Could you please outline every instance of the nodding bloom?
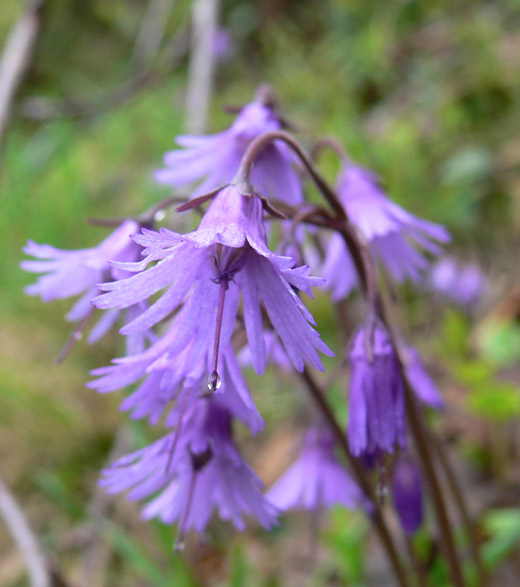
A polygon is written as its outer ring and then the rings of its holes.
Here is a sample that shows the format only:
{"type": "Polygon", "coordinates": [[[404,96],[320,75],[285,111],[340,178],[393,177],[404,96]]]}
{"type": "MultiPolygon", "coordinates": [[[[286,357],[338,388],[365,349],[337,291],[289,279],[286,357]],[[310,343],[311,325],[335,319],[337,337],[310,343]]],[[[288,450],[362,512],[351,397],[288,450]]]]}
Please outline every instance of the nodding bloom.
{"type": "Polygon", "coordinates": [[[336,458],[334,452],[335,442],[332,434],[328,429],[312,428],[305,435],[303,447],[299,456],[295,462],[266,494],[266,498],[282,511],[295,508],[314,510],[340,505],[352,509],[362,506],[370,511],[371,505],[361,490],[346,471],[344,466],[336,458]]]}
{"type": "Polygon", "coordinates": [[[348,433],[349,446],[353,456],[375,453],[378,449],[382,451],[393,452],[395,446],[404,447],[406,442],[404,385],[400,372],[397,354],[384,327],[378,322],[370,321],[358,329],[352,340],[349,353],[350,371],[350,383],[348,433]]]}
{"type": "Polygon", "coordinates": [[[451,257],[445,257],[436,262],[431,269],[427,278],[427,284],[434,291],[439,293],[446,298],[464,308],[471,308],[480,298],[485,288],[485,278],[480,268],[474,263],[461,264],[451,257]]]}
{"type": "Polygon", "coordinates": [[[415,348],[409,346],[405,348],[405,370],[407,378],[414,392],[421,402],[435,409],[440,410],[445,406],[441,395],[437,387],[424,366],[420,356],[415,348]]]}
{"type": "MultiPolygon", "coordinates": [[[[126,220],[116,230],[98,245],[92,248],[76,250],[62,250],[46,244],[39,244],[29,241],[23,251],[37,260],[22,260],[21,267],[26,271],[42,274],[34,284],[28,286],[24,291],[29,295],[39,295],[44,302],[76,296],[82,294],[66,316],[67,320],[74,322],[87,320],[94,309],[90,301],[100,293],[96,285],[104,281],[120,279],[128,275],[125,271],[111,265],[109,261],[131,262],[139,257],[140,247],[130,239],[130,236],[138,232],[140,227],[136,221],[126,220]]],[[[101,338],[117,319],[119,314],[118,310],[107,311],[90,332],[88,341],[92,343],[101,338]]],[[[132,307],[129,311],[129,317],[134,316],[137,309],[132,307]]]]}
{"type": "MultiPolygon", "coordinates": [[[[369,170],[346,163],[339,175],[337,185],[337,193],[350,221],[359,229],[368,242],[374,258],[382,263],[395,280],[400,282],[406,279],[418,281],[428,264],[426,258],[419,252],[418,247],[422,248],[431,254],[439,254],[440,246],[433,241],[444,243],[449,240],[449,234],[442,226],[416,217],[388,199],[379,185],[377,176],[369,170]]],[[[340,235],[334,234],[329,243],[323,271],[334,299],[338,300],[346,297],[357,283],[357,278],[351,258],[340,235]]]]}
{"type": "MultiPolygon", "coordinates": [[[[225,348],[230,343],[241,293],[244,322],[255,371],[263,373],[266,363],[266,349],[261,304],[262,299],[267,316],[284,346],[288,356],[296,369],[301,370],[307,362],[322,370],[322,364],[317,351],[332,354],[312,325],[314,320],[295,292],[296,287],[312,297],[311,286],[322,285],[323,279],[309,276],[309,267],[293,268],[294,262],[291,258],[277,256],[268,249],[262,217],[262,201],[256,196],[242,196],[232,184],[220,191],[213,199],[197,230],[182,236],[164,228],[159,231],[143,230],[143,234],[132,237],[144,248],[145,259],[141,262],[116,264],[120,268],[138,273],[129,278],[100,285],[100,289],[108,292],[94,299],[95,306],[102,308],[124,308],[143,301],[164,288],[169,288],[144,313],[120,330],[124,335],[150,328],[171,314],[180,306],[184,306],[175,345],[176,351],[181,351],[193,337],[197,329],[212,325],[213,342],[210,346],[213,353],[213,369],[209,377],[216,379],[220,347],[225,348]],[[160,261],[149,269],[145,268],[151,261],[160,261]],[[202,318],[207,322],[201,327],[202,318]]],[[[208,338],[204,335],[207,350],[208,338]]]]}
{"type": "Polygon", "coordinates": [[[277,509],[262,496],[261,482],[239,453],[233,441],[231,426],[231,415],[215,396],[207,399],[200,399],[188,409],[184,415],[180,414],[175,430],[153,444],[120,459],[104,472],[100,483],[110,493],[129,490],[128,499],[133,500],[151,499],[141,512],[144,519],[157,518],[168,524],[178,522],[180,538],[191,528],[202,533],[216,508],[221,519],[231,521],[238,530],[245,530],[244,515],[254,516],[264,528],[270,528],[276,524],[277,509]]]}
{"type": "Polygon", "coordinates": [[[413,534],[420,528],[423,518],[423,505],[421,477],[417,467],[409,457],[400,457],[396,463],[393,474],[392,487],[392,494],[395,508],[398,514],[402,527],[407,534],[413,534]]]}
{"type": "MultiPolygon", "coordinates": [[[[208,193],[231,182],[236,174],[243,156],[248,146],[255,138],[264,133],[281,129],[282,124],[276,110],[270,105],[260,100],[246,105],[241,111],[232,126],[222,133],[206,136],[177,136],[176,141],[183,149],[167,152],[164,158],[165,168],[155,171],[157,183],[180,187],[197,182],[201,182],[193,192],[194,197],[208,193]]],[[[252,184],[262,197],[278,199],[289,204],[300,204],[303,200],[303,193],[300,178],[293,168],[294,158],[288,148],[280,140],[265,146],[255,161],[250,178],[252,184]]]]}
{"type": "MultiPolygon", "coordinates": [[[[209,389],[204,385],[211,360],[211,345],[202,339],[200,329],[195,332],[193,338],[181,351],[177,351],[180,340],[179,320],[177,318],[168,331],[152,345],[141,353],[113,360],[113,365],[97,369],[91,373],[99,378],[87,385],[104,393],[123,388],[141,381],[133,391],[126,397],[121,406],[122,410],[131,412],[132,419],[147,418],[151,424],[157,424],[167,409],[177,406],[168,413],[165,422],[166,426],[173,426],[177,413],[177,409],[190,405],[209,389]]],[[[231,414],[239,419],[255,433],[264,428],[264,423],[250,395],[247,385],[235,357],[232,347],[229,343],[221,352],[218,367],[221,377],[215,391],[220,403],[226,407],[231,414]]],[[[213,335],[210,323],[205,321],[203,314],[197,324],[204,329],[206,337],[213,335]]]]}

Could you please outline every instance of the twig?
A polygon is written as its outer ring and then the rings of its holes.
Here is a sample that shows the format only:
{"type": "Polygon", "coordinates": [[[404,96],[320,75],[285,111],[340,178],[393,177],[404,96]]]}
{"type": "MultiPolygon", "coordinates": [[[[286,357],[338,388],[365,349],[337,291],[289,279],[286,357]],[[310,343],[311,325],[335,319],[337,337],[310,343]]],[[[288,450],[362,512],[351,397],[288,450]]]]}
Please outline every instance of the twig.
{"type": "MultiPolygon", "coordinates": [[[[105,583],[104,573],[110,553],[103,532],[106,513],[113,499],[103,488],[97,485],[94,494],[88,508],[90,522],[85,539],[85,544],[80,563],[80,574],[78,585],[85,587],[96,587],[105,583]]],[[[116,435],[108,460],[112,462],[127,452],[131,445],[128,426],[121,426],[116,435]]]]}
{"type": "Polygon", "coordinates": [[[35,42],[41,27],[43,11],[46,0],[33,0],[13,28],[8,38],[0,60],[0,145],[3,139],[8,122],[13,99],[20,85],[24,75],[30,63],[35,42]]]}
{"type": "Polygon", "coordinates": [[[132,58],[134,62],[136,69],[140,69],[149,63],[157,53],[163,37],[168,17],[173,7],[175,0],[150,0],[147,7],[134,47],[132,58]]]}
{"type": "Polygon", "coordinates": [[[51,574],[47,566],[45,557],[39,544],[35,536],[30,527],[24,514],[13,495],[0,477],[0,515],[4,520],[25,562],[32,587],[50,587],[51,583],[51,574]]]}
{"type": "Polygon", "coordinates": [[[187,53],[189,45],[189,36],[187,31],[182,31],[173,37],[157,59],[157,64],[137,72],[134,76],[124,82],[120,86],[103,96],[93,99],[69,97],[62,100],[48,100],[37,97],[26,98],[21,105],[21,114],[29,119],[40,120],[52,119],[64,117],[79,118],[90,118],[114,107],[123,105],[144,90],[160,85],[169,74],[176,68],[187,53]]]}
{"type": "Polygon", "coordinates": [[[205,131],[209,103],[212,91],[215,63],[213,47],[218,18],[219,0],[194,0],[192,8],[192,25],[191,54],[189,63],[188,82],[186,97],[186,128],[188,133],[195,134],[200,134],[205,131]]]}

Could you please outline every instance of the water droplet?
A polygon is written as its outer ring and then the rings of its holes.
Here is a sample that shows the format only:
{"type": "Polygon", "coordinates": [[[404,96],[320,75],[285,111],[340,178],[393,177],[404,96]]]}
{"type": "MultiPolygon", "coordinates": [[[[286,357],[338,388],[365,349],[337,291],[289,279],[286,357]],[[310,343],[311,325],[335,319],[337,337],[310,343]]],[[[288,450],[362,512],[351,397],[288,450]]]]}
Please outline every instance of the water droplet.
{"type": "Polygon", "coordinates": [[[166,211],[163,209],[161,209],[154,214],[154,221],[159,222],[160,222],[165,219],[166,215],[166,211]]]}
{"type": "Polygon", "coordinates": [[[185,548],[185,543],[181,541],[176,541],[173,546],[173,550],[175,554],[180,554],[185,548]]]}
{"type": "Polygon", "coordinates": [[[217,372],[215,371],[214,371],[209,375],[208,380],[208,389],[212,392],[216,392],[221,386],[221,379],[217,372]]]}
{"type": "Polygon", "coordinates": [[[78,341],[82,339],[83,337],[83,333],[82,331],[78,331],[74,333],[72,337],[74,341],[78,341]]]}

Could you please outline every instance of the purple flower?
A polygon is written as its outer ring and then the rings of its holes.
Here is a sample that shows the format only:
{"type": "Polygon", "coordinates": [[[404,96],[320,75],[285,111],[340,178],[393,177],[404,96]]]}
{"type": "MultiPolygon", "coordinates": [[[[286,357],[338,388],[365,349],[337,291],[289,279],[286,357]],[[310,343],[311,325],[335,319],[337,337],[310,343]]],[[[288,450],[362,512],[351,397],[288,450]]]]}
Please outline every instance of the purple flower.
{"type": "Polygon", "coordinates": [[[398,357],[386,331],[383,326],[376,322],[369,322],[357,330],[352,340],[349,354],[350,366],[350,384],[348,434],[349,443],[352,454],[356,456],[374,453],[378,449],[392,453],[395,446],[405,447],[405,407],[404,388],[399,369],[398,357]]]}
{"type": "Polygon", "coordinates": [[[268,500],[281,510],[296,508],[315,510],[323,507],[327,508],[337,505],[343,505],[351,509],[361,506],[371,510],[370,502],[366,499],[361,490],[346,471],[344,466],[335,458],[334,451],[335,442],[329,430],[312,428],[308,431],[305,437],[302,450],[297,460],[285,473],[268,492],[266,496],[268,500]]]}
{"type": "Polygon", "coordinates": [[[420,474],[418,469],[411,459],[405,457],[399,459],[395,465],[392,484],[392,492],[394,504],[402,526],[407,534],[413,534],[418,530],[422,523],[423,517],[422,487],[420,474]]]}
{"type": "Polygon", "coordinates": [[[317,350],[327,354],[331,353],[312,326],[314,320],[292,288],[297,288],[312,296],[311,287],[323,283],[322,279],[309,276],[309,267],[293,268],[294,262],[291,258],[277,256],[267,248],[262,216],[262,203],[259,198],[242,196],[234,186],[228,186],[216,195],[196,231],[183,236],[163,228],[159,233],[147,229],[133,239],[144,248],[143,254],[147,256],[142,262],[116,264],[121,268],[139,273],[129,278],[100,285],[107,293],[96,298],[93,303],[101,308],[124,308],[143,301],[166,287],[167,291],[135,320],[124,327],[121,332],[126,334],[150,328],[168,316],[182,304],[186,306],[179,329],[180,333],[176,346],[179,351],[189,342],[197,328],[201,327],[202,313],[207,320],[206,325],[214,325],[214,362],[217,362],[219,345],[224,347],[230,342],[241,292],[245,326],[253,357],[253,364],[257,373],[262,373],[266,363],[266,352],[260,299],[262,300],[268,317],[281,340],[295,369],[302,370],[306,361],[321,369],[322,365],[317,350]],[[147,263],[159,260],[157,264],[146,270],[147,263]]]}
{"type": "MultiPolygon", "coordinates": [[[[338,195],[351,222],[356,225],[369,243],[372,253],[376,260],[381,261],[393,277],[400,282],[408,278],[417,281],[428,264],[426,259],[415,246],[421,247],[430,253],[439,254],[440,248],[434,241],[443,243],[449,241],[449,235],[444,227],[421,219],[411,214],[387,198],[378,183],[377,176],[370,171],[358,166],[346,164],[340,173],[337,187],[338,195]]],[[[335,300],[346,297],[357,283],[357,278],[351,258],[340,235],[336,234],[330,240],[322,273],[327,279],[335,300]]]]}
{"type": "Polygon", "coordinates": [[[120,459],[104,472],[100,483],[111,493],[129,490],[128,499],[137,500],[152,498],[143,510],[142,515],[145,519],[158,518],[169,524],[179,521],[181,534],[192,528],[199,532],[204,530],[214,510],[217,509],[221,519],[231,521],[238,530],[245,530],[243,515],[254,516],[264,528],[269,528],[276,524],[277,509],[265,499],[261,492],[261,482],[242,458],[234,444],[231,433],[231,415],[214,397],[196,402],[179,422],[177,429],[162,439],[145,448],[120,459]]]}
{"type": "MultiPolygon", "coordinates": [[[[206,136],[178,136],[176,142],[185,149],[168,152],[165,156],[164,161],[166,168],[155,172],[155,178],[159,183],[179,187],[201,181],[193,196],[199,196],[231,182],[234,178],[246,149],[253,139],[266,132],[279,130],[282,126],[275,109],[258,101],[245,106],[229,129],[219,134],[206,136]]],[[[293,157],[285,144],[278,141],[266,146],[255,161],[251,176],[251,183],[263,197],[279,199],[289,204],[298,204],[303,201],[303,194],[300,180],[293,168],[293,157]]]]}
{"type": "Polygon", "coordinates": [[[451,257],[444,257],[437,262],[432,268],[427,279],[427,283],[431,288],[462,307],[469,308],[475,304],[481,296],[485,287],[485,278],[478,265],[473,263],[463,264],[459,263],[451,257]]]}
{"type": "MultiPolygon", "coordinates": [[[[120,409],[131,412],[132,419],[148,418],[151,424],[157,424],[167,408],[173,406],[173,402],[177,401],[177,407],[168,414],[165,422],[167,426],[173,426],[178,415],[179,406],[190,405],[208,390],[205,377],[210,359],[210,344],[204,345],[198,329],[192,339],[181,351],[177,351],[177,342],[181,338],[177,319],[166,334],[142,353],[114,360],[112,365],[94,370],[91,374],[100,377],[87,385],[104,393],[123,388],[143,380],[123,402],[120,409]]],[[[221,375],[221,382],[216,391],[220,403],[226,407],[230,413],[242,421],[255,433],[264,428],[264,423],[250,395],[247,385],[236,360],[233,350],[229,344],[221,354],[218,368],[221,375]]],[[[198,324],[207,328],[203,315],[198,324]]]]}
{"type": "MultiPolygon", "coordinates": [[[[74,322],[87,320],[93,309],[91,301],[99,292],[96,284],[109,279],[119,279],[129,274],[109,263],[113,260],[122,262],[133,261],[138,258],[140,247],[131,240],[130,236],[139,231],[139,226],[135,221],[126,220],[116,230],[96,247],[77,250],[62,250],[46,244],[39,244],[29,241],[23,251],[37,260],[22,261],[21,266],[26,271],[42,274],[34,284],[28,286],[24,291],[29,295],[39,295],[44,302],[83,294],[66,316],[67,320],[74,322]]],[[[89,334],[88,341],[92,343],[102,337],[118,318],[119,311],[113,309],[105,313],[89,334]]],[[[137,309],[132,307],[129,311],[130,319],[137,309]]]]}
{"type": "Polygon", "coordinates": [[[405,370],[407,378],[413,390],[418,398],[424,403],[435,409],[440,410],[444,408],[444,403],[440,393],[436,385],[426,370],[423,364],[420,356],[416,349],[410,346],[405,349],[406,354],[405,363],[405,370]]]}

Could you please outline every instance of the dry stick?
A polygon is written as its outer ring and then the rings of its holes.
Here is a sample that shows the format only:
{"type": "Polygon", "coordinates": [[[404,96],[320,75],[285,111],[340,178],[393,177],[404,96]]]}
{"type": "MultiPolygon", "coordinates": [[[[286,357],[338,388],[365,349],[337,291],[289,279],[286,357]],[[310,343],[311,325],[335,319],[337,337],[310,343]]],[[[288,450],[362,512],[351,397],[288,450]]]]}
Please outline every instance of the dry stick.
{"type": "Polygon", "coordinates": [[[29,525],[23,512],[19,506],[15,498],[4,483],[0,477],[0,515],[4,520],[25,562],[32,587],[48,587],[52,584],[50,572],[46,564],[44,555],[36,538],[29,525]]]}
{"type": "Polygon", "coordinates": [[[27,69],[29,65],[33,51],[34,44],[40,30],[45,0],[33,0],[24,13],[13,28],[7,40],[6,45],[0,60],[0,144],[1,144],[7,125],[13,99],[27,69]]]}
{"type": "Polygon", "coordinates": [[[141,68],[152,60],[157,53],[165,32],[166,25],[175,0],[150,0],[145,12],[140,29],[137,36],[132,55],[132,59],[137,69],[141,68]]]}
{"type": "Polygon", "coordinates": [[[187,132],[194,134],[201,134],[205,129],[210,97],[212,92],[215,61],[213,47],[218,18],[219,0],[194,0],[192,8],[192,24],[191,53],[188,74],[188,86],[186,96],[186,111],[187,119],[186,124],[187,132]]]}
{"type": "Polygon", "coordinates": [[[480,551],[475,533],[475,528],[463,497],[461,489],[451,466],[449,462],[448,457],[440,441],[433,432],[430,436],[434,450],[443,470],[457,506],[463,523],[468,534],[470,550],[476,566],[481,586],[486,587],[489,583],[486,569],[481,556],[480,551]]]}
{"type": "Polygon", "coordinates": [[[382,514],[378,501],[368,480],[362,465],[358,460],[354,458],[350,452],[344,432],[338,423],[321,390],[306,368],[302,373],[299,374],[333,432],[339,445],[347,458],[350,465],[366,497],[371,501],[374,506],[374,510],[371,517],[378,532],[399,584],[404,587],[409,585],[406,575],[390,533],[382,514]]]}

